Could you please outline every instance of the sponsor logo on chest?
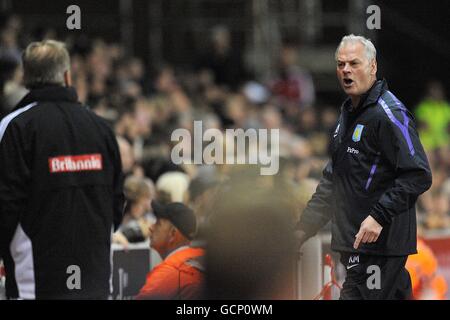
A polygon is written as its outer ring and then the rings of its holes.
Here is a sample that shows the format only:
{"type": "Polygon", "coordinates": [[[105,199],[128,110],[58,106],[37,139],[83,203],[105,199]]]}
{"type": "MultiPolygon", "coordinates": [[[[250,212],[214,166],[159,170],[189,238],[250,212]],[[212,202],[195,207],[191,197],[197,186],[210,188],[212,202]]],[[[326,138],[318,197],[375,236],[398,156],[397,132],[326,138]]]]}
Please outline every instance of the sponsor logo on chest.
{"type": "Polygon", "coordinates": [[[349,147],[347,149],[347,153],[355,154],[359,154],[359,150],[349,147]]]}

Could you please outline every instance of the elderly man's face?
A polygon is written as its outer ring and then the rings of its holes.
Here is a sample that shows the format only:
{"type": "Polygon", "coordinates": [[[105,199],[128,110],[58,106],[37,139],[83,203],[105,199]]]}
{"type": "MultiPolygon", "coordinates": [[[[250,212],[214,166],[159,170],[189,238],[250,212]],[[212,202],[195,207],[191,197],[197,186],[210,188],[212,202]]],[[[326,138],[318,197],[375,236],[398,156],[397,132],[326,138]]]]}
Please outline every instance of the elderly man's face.
{"type": "Polygon", "coordinates": [[[353,99],[357,98],[369,90],[376,78],[377,65],[375,59],[370,62],[366,56],[364,45],[358,42],[359,43],[348,43],[341,47],[337,55],[337,76],[342,87],[346,94],[350,96],[353,99]]]}
{"type": "Polygon", "coordinates": [[[150,226],[149,230],[150,232],[150,243],[151,247],[157,251],[161,256],[165,255],[169,250],[174,231],[173,232],[174,228],[170,221],[166,219],[162,219],[158,218],[154,224],[150,226]]]}

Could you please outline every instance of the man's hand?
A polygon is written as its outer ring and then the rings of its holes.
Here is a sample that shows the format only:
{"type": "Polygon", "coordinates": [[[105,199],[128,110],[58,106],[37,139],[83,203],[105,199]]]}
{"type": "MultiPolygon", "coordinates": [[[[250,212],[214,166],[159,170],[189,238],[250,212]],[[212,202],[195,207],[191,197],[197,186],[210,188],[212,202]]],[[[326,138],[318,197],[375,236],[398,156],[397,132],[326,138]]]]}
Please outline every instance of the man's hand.
{"type": "Polygon", "coordinates": [[[307,239],[306,234],[303,230],[296,230],[294,234],[295,236],[296,244],[296,248],[299,250],[307,239]]]}
{"type": "Polygon", "coordinates": [[[364,243],[371,243],[376,242],[381,232],[383,227],[371,216],[369,215],[361,224],[359,232],[356,234],[355,238],[354,246],[353,244],[354,249],[358,249],[359,246],[361,242],[364,243]]]}

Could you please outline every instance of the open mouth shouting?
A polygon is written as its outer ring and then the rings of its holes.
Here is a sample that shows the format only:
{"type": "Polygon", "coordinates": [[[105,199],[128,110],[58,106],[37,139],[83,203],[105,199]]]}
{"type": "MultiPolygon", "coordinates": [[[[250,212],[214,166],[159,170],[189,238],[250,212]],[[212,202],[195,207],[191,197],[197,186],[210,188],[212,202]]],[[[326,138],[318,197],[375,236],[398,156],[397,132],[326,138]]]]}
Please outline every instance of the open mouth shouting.
{"type": "Polygon", "coordinates": [[[351,79],[349,78],[345,78],[344,77],[343,82],[345,88],[350,88],[354,83],[355,82],[351,79]]]}

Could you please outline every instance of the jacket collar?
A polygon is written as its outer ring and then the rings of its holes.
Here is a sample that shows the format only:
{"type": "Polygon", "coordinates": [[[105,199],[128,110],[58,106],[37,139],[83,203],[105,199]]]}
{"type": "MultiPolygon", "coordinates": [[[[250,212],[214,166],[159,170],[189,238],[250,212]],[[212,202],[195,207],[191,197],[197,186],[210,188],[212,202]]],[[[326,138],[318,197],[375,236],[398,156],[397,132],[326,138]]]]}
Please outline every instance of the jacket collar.
{"type": "MultiPolygon", "coordinates": [[[[374,82],[372,86],[366,93],[362,95],[358,107],[354,110],[358,113],[364,109],[376,103],[381,95],[388,89],[387,81],[385,79],[381,79],[374,82]]],[[[349,96],[344,102],[342,107],[347,111],[351,111],[352,109],[351,99],[349,96]]]]}
{"type": "Polygon", "coordinates": [[[56,86],[47,86],[31,90],[17,105],[14,110],[21,108],[33,102],[59,101],[72,102],[78,102],[78,97],[75,88],[71,87],[66,87],[60,86],[54,85],[56,86]]]}

